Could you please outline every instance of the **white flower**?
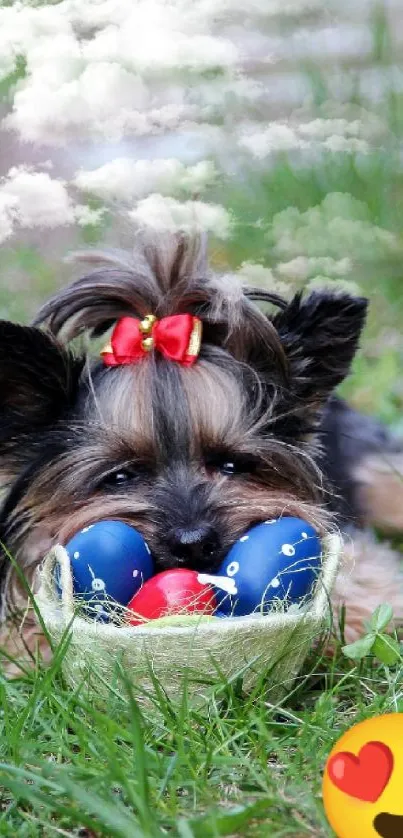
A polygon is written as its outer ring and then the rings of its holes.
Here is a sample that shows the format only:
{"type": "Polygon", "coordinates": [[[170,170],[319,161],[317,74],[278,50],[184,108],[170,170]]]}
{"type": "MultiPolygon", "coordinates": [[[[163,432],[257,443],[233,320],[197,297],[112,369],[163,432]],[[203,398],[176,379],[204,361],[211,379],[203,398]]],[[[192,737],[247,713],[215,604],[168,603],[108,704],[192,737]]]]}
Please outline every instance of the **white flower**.
{"type": "Polygon", "coordinates": [[[138,202],[137,207],[128,213],[130,219],[140,227],[150,227],[157,231],[164,231],[175,232],[179,230],[187,231],[200,230],[209,231],[219,238],[225,239],[229,237],[231,230],[231,218],[229,214],[222,206],[195,201],[180,202],[174,199],[156,193],[138,202]]]}
{"type": "Polygon", "coordinates": [[[361,107],[332,102],[334,103],[324,103],[319,110],[321,116],[306,121],[306,113],[304,109],[294,114],[294,118],[298,120],[298,130],[301,135],[314,141],[323,141],[335,136],[347,139],[354,139],[379,141],[387,132],[387,125],[375,114],[361,107]]]}
{"type": "Polygon", "coordinates": [[[264,286],[268,288],[276,281],[272,270],[260,264],[246,261],[241,264],[241,265],[237,272],[238,276],[246,283],[251,285],[264,286]]]}
{"type": "Polygon", "coordinates": [[[201,161],[196,165],[187,167],[177,159],[136,160],[129,158],[116,158],[111,162],[91,171],[82,170],[76,174],[73,182],[79,189],[96,195],[106,200],[127,201],[144,198],[151,193],[158,192],[165,195],[176,195],[182,190],[188,193],[198,194],[215,178],[215,167],[210,161],[201,161]]]}
{"type": "MultiPolygon", "coordinates": [[[[244,17],[246,8],[249,16],[263,17],[267,17],[291,15],[301,15],[309,13],[317,9],[321,9],[324,0],[249,0],[247,7],[245,5],[244,0],[222,0],[218,5],[216,0],[201,0],[198,4],[205,14],[220,19],[221,16],[225,16],[238,14],[244,17]]],[[[184,8],[186,8],[187,0],[182,0],[184,8]]]]}
{"type": "Polygon", "coordinates": [[[339,293],[348,294],[352,296],[359,296],[363,293],[358,284],[350,280],[332,279],[328,277],[319,275],[310,280],[305,287],[308,292],[319,291],[329,291],[335,294],[339,293]]]}
{"type": "Polygon", "coordinates": [[[0,180],[0,242],[10,237],[19,227],[32,228],[52,228],[76,222],[81,226],[98,223],[103,219],[105,208],[92,209],[85,205],[79,204],[75,205],[69,194],[66,182],[60,179],[51,178],[48,172],[40,172],[22,166],[11,168],[6,177],[0,180]]]}
{"type": "Polygon", "coordinates": [[[152,71],[153,73],[173,68],[189,67],[193,69],[204,69],[210,67],[229,67],[235,65],[238,59],[238,51],[234,44],[222,37],[204,33],[192,26],[192,14],[186,16],[180,15],[174,5],[166,5],[150,0],[127,8],[127,14],[123,25],[117,25],[113,22],[101,30],[83,46],[83,55],[86,61],[114,61],[121,62],[130,69],[136,72],[152,71]]]}
{"type": "Polygon", "coordinates": [[[299,256],[314,257],[326,256],[338,260],[346,257],[359,260],[371,260],[401,253],[402,248],[397,236],[387,230],[372,224],[368,219],[366,205],[346,193],[329,193],[322,203],[303,212],[294,207],[290,207],[274,216],[269,236],[272,241],[276,255],[289,260],[299,256]]]}
{"type": "Polygon", "coordinates": [[[346,137],[335,135],[333,135],[324,140],[322,147],[332,152],[340,152],[368,154],[370,151],[370,146],[366,140],[360,139],[353,137],[346,137]]]}
{"type": "Polygon", "coordinates": [[[16,55],[15,51],[10,44],[4,42],[2,38],[2,34],[0,31],[0,80],[12,73],[14,69],[16,60],[16,55]]]}
{"type": "Polygon", "coordinates": [[[324,140],[332,135],[356,137],[360,136],[362,128],[362,121],[357,119],[350,121],[345,118],[317,118],[307,123],[300,123],[298,126],[299,133],[312,139],[317,140],[324,140]]]}
{"type": "Polygon", "coordinates": [[[192,166],[185,167],[182,175],[179,179],[179,187],[189,193],[198,193],[202,191],[208,186],[215,181],[217,174],[214,164],[210,161],[206,160],[202,160],[192,166]]]}
{"type": "Polygon", "coordinates": [[[368,127],[362,119],[357,119],[349,120],[343,117],[329,119],[314,119],[310,122],[301,122],[297,129],[299,134],[315,143],[316,142],[320,144],[322,148],[335,152],[339,151],[366,154],[370,151],[370,146],[366,139],[363,139],[362,135],[368,132],[368,127]]]}
{"type": "Polygon", "coordinates": [[[86,205],[81,205],[79,204],[74,207],[74,218],[79,226],[94,225],[98,224],[102,221],[106,211],[105,208],[92,209],[86,205]]]}
{"type": "Polygon", "coordinates": [[[241,281],[243,285],[259,287],[279,295],[288,299],[293,290],[291,283],[287,283],[280,280],[276,277],[272,270],[258,263],[248,262],[243,262],[237,272],[237,276],[241,281]]]}
{"type": "Polygon", "coordinates": [[[55,43],[65,35],[71,33],[71,26],[67,17],[61,13],[60,7],[48,5],[43,7],[33,8],[17,1],[12,7],[0,8],[0,79],[3,71],[6,75],[13,70],[17,56],[26,55],[32,50],[38,50],[39,43],[46,44],[55,43]]]}
{"type": "Polygon", "coordinates": [[[292,128],[283,123],[273,122],[264,128],[255,130],[250,126],[241,130],[239,140],[240,147],[246,149],[259,159],[262,159],[273,152],[282,151],[288,151],[300,148],[308,147],[308,143],[298,136],[297,132],[292,128]]]}
{"type": "Polygon", "coordinates": [[[238,142],[239,147],[249,150],[257,159],[262,159],[275,152],[299,150],[304,149],[351,153],[367,153],[371,150],[368,141],[358,136],[364,128],[360,120],[349,121],[343,118],[337,119],[325,119],[319,118],[308,122],[297,123],[273,122],[262,127],[261,123],[244,125],[239,131],[238,142]]]}
{"type": "Polygon", "coordinates": [[[230,70],[237,65],[240,58],[238,48],[232,40],[212,33],[212,9],[210,17],[195,6],[195,10],[151,0],[140,0],[135,4],[128,0],[119,3],[109,0],[88,0],[78,3],[73,0],[64,0],[52,7],[28,8],[17,2],[14,8],[0,9],[0,72],[4,76],[12,71],[17,55],[23,55],[26,61],[26,74],[14,91],[13,110],[5,124],[18,131],[25,140],[53,144],[62,142],[74,133],[118,139],[127,134],[143,134],[163,129],[181,120],[194,118],[198,109],[186,103],[187,93],[185,85],[170,81],[163,75],[168,71],[184,67],[192,71],[220,67],[230,70]]]}
{"type": "Polygon", "coordinates": [[[17,130],[25,140],[36,142],[48,142],[52,144],[63,142],[72,131],[80,129],[84,135],[90,133],[118,140],[126,133],[146,133],[149,128],[146,110],[148,106],[148,92],[142,80],[116,64],[106,62],[87,66],[77,77],[54,84],[52,79],[47,76],[53,72],[53,66],[48,67],[48,74],[34,74],[21,84],[14,97],[14,110],[4,122],[7,126],[17,130]]]}
{"type": "Polygon", "coordinates": [[[16,207],[18,202],[16,198],[11,195],[3,194],[0,186],[0,244],[1,244],[12,235],[14,227],[14,222],[16,207]]]}
{"type": "Polygon", "coordinates": [[[20,225],[26,227],[55,227],[59,225],[70,224],[74,220],[73,207],[64,181],[51,178],[47,172],[33,172],[23,167],[15,167],[10,170],[7,177],[0,185],[0,193],[3,198],[11,198],[13,202],[13,212],[20,225]]]}
{"type": "MultiPolygon", "coordinates": [[[[10,74],[19,55],[26,60],[26,74],[13,91],[13,107],[5,125],[19,132],[26,141],[53,144],[62,143],[74,136],[119,140],[126,135],[140,136],[183,126],[188,120],[217,122],[216,115],[237,118],[229,124],[238,124],[243,107],[247,112],[253,103],[267,97],[267,85],[247,75],[249,65],[277,60],[281,55],[281,37],[267,37],[265,22],[277,15],[301,15],[323,10],[323,0],[251,0],[247,5],[248,31],[244,32],[245,3],[241,0],[193,0],[174,0],[72,0],[34,5],[25,0],[16,0],[11,7],[0,7],[0,77],[10,74]],[[206,70],[213,70],[212,78],[199,77],[206,70]]],[[[367,152],[366,119],[349,119],[343,116],[313,119],[306,115],[300,125],[281,122],[247,125],[240,131],[239,146],[260,160],[277,151],[322,147],[332,152],[367,152]]]]}
{"type": "Polygon", "coordinates": [[[352,269],[352,261],[347,257],[338,260],[327,256],[319,257],[314,257],[298,256],[289,261],[277,264],[275,270],[282,276],[292,278],[296,280],[303,281],[319,272],[331,277],[342,277],[349,273],[352,269]]]}

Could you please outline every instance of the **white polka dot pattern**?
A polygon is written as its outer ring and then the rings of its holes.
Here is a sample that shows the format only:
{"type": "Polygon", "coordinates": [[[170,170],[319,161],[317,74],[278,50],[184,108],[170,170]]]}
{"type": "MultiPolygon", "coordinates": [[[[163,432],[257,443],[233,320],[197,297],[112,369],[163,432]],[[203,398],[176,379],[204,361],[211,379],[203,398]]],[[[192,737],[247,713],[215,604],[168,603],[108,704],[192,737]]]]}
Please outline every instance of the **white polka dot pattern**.
{"type": "Polygon", "coordinates": [[[283,544],[281,548],[281,553],[286,556],[290,557],[294,556],[296,551],[294,546],[290,544],[283,544]]]}

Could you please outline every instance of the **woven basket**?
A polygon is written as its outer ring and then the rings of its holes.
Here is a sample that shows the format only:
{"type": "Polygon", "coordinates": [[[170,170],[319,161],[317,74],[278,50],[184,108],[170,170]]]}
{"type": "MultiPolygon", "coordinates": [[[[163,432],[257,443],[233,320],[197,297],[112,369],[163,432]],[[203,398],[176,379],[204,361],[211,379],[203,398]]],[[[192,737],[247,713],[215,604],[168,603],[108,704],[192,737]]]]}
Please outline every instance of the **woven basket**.
{"type": "Polygon", "coordinates": [[[41,583],[37,599],[48,632],[56,646],[63,636],[70,639],[63,659],[64,675],[73,688],[86,681],[95,698],[102,699],[108,694],[108,684],[116,682],[116,664],[117,658],[133,685],[149,697],[155,689],[154,675],[172,701],[181,698],[185,679],[188,693],[194,701],[207,700],[212,685],[225,679],[229,680],[242,673],[244,689],[252,688],[263,669],[267,675],[266,684],[270,701],[277,701],[289,690],[304,661],[313,640],[319,633],[328,615],[329,597],[337,571],[342,542],[337,534],[324,538],[321,574],[317,581],[313,598],[302,607],[292,606],[287,611],[230,618],[205,618],[195,615],[153,621],[141,626],[129,627],[87,620],[79,615],[74,601],[70,562],[64,547],[56,546],[45,558],[41,571],[41,583]],[[56,563],[60,566],[59,573],[63,592],[61,600],[54,583],[56,563]]]}

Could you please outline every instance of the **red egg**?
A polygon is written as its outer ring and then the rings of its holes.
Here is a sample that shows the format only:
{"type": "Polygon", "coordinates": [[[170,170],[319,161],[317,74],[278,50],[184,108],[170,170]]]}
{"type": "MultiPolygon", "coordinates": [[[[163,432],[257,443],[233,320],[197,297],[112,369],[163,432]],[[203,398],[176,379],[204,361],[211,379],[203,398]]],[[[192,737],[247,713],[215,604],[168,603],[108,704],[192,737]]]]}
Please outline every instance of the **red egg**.
{"type": "Polygon", "coordinates": [[[132,625],[139,625],[145,620],[150,620],[171,615],[195,613],[213,614],[216,607],[216,603],[212,587],[206,584],[201,584],[198,580],[198,572],[185,569],[172,569],[157,574],[146,582],[130,601],[127,608],[135,613],[127,620],[132,625]]]}

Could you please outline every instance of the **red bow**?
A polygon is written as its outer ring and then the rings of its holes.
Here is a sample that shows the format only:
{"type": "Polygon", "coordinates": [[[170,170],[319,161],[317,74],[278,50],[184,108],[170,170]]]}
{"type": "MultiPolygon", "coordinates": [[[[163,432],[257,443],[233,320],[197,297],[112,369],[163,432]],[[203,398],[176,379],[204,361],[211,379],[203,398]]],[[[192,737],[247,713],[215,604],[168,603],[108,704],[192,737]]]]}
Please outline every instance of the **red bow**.
{"type": "Polygon", "coordinates": [[[142,321],[131,317],[123,317],[117,323],[113,331],[110,343],[102,350],[101,355],[105,364],[109,366],[114,366],[135,363],[144,358],[152,349],[156,349],[166,358],[177,362],[185,366],[190,366],[196,361],[200,350],[202,327],[202,323],[200,319],[189,314],[179,314],[158,320],[152,315],[147,315],[142,321]]]}

